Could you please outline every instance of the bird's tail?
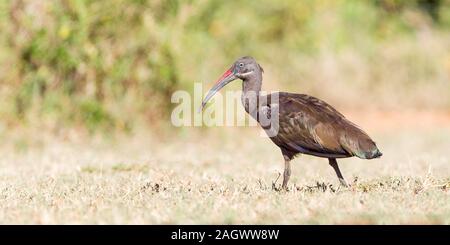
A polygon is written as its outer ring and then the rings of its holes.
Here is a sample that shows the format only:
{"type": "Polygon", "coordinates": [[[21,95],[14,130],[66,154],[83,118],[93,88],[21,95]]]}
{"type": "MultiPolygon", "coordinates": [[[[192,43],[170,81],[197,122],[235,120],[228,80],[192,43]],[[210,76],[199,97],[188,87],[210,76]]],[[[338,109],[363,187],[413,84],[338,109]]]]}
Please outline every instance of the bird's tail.
{"type": "Polygon", "coordinates": [[[368,159],[379,158],[383,155],[381,151],[378,148],[374,147],[376,148],[372,151],[369,151],[364,154],[365,157],[363,158],[368,159]]]}
{"type": "Polygon", "coordinates": [[[350,154],[358,157],[364,159],[369,159],[378,158],[383,155],[376,145],[376,143],[366,134],[362,131],[356,131],[355,133],[341,139],[341,146],[350,154]]]}

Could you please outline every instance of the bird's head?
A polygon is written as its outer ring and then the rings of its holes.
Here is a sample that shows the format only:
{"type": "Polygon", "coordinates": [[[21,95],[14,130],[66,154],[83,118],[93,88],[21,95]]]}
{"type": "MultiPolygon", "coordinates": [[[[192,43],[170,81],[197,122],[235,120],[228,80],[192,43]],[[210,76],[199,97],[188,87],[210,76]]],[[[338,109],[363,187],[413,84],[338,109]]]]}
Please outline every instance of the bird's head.
{"type": "Polygon", "coordinates": [[[245,82],[246,81],[256,77],[261,77],[262,72],[264,71],[262,67],[258,64],[254,58],[249,56],[245,56],[240,58],[234,62],[232,66],[218,79],[214,85],[208,92],[202,103],[201,109],[203,109],[209,100],[222,88],[229,83],[237,79],[240,79],[245,82]]]}

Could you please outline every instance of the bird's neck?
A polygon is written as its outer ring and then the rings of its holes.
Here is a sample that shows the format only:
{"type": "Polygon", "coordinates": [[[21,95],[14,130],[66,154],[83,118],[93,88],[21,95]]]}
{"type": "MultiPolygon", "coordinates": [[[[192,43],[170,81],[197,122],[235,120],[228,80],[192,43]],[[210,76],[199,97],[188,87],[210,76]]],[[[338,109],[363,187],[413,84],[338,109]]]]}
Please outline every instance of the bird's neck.
{"type": "Polygon", "coordinates": [[[261,76],[257,76],[259,77],[252,77],[247,80],[242,81],[243,87],[241,99],[242,104],[245,109],[246,112],[250,114],[254,114],[252,113],[260,107],[259,102],[258,104],[260,92],[261,90],[262,80],[261,76]]]}

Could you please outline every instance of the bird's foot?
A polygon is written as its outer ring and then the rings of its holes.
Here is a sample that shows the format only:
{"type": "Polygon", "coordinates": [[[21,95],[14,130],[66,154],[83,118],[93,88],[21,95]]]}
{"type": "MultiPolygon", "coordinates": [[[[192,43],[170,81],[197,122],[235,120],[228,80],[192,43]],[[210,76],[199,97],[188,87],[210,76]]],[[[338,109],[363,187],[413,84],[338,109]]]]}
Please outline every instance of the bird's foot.
{"type": "Polygon", "coordinates": [[[351,187],[346,181],[345,179],[339,179],[341,186],[347,188],[351,187]]]}
{"type": "Polygon", "coordinates": [[[278,175],[275,181],[272,181],[272,190],[278,191],[282,190],[283,187],[280,188],[279,185],[277,188],[277,184],[279,177],[280,179],[281,173],[278,173],[278,175]]]}
{"type": "Polygon", "coordinates": [[[279,186],[277,186],[273,184],[272,185],[272,190],[278,192],[280,192],[284,190],[284,188],[278,185],[279,186]]]}

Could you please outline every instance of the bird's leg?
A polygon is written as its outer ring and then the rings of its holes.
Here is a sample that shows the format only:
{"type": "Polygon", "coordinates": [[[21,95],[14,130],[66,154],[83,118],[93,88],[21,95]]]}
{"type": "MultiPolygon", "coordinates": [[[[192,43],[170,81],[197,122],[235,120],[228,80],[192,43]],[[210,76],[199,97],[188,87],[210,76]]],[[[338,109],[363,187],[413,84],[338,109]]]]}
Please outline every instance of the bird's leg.
{"type": "Polygon", "coordinates": [[[291,174],[290,161],[291,160],[289,156],[283,155],[285,162],[285,167],[283,176],[283,180],[282,189],[287,190],[287,184],[289,180],[291,174]]]}
{"type": "Polygon", "coordinates": [[[334,169],[341,184],[342,185],[345,187],[348,187],[348,185],[341,172],[337,163],[336,159],[334,158],[329,158],[329,163],[333,168],[334,169]]]}

